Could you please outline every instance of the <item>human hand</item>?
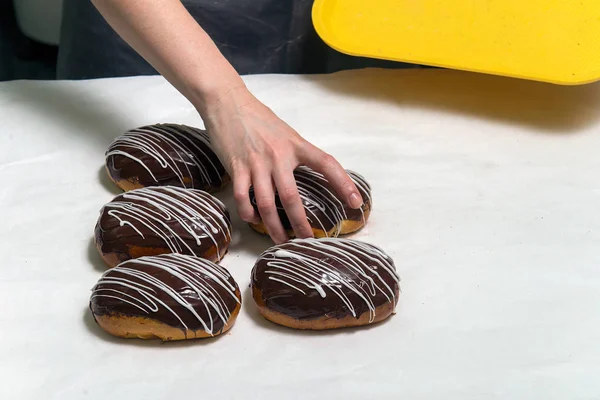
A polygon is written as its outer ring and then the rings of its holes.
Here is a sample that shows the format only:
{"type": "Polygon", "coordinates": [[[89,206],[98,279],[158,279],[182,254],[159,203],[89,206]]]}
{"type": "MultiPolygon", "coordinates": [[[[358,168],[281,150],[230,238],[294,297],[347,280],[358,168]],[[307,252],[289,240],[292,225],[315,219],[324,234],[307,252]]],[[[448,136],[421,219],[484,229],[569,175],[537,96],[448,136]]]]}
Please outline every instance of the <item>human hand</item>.
{"type": "Polygon", "coordinates": [[[275,243],[281,243],[288,240],[287,234],[279,218],[275,202],[275,189],[278,194],[296,236],[302,238],[313,237],[296,184],[293,172],[298,165],[305,165],[323,174],[330,183],[340,198],[353,208],[359,208],[363,202],[359,192],[351,179],[336,159],[302,138],[297,132],[276,116],[272,111],[253,96],[243,85],[242,86],[229,91],[215,99],[207,102],[201,113],[215,150],[225,167],[232,176],[234,196],[239,215],[245,222],[258,223],[259,218],[250,201],[249,190],[253,185],[258,210],[269,234],[275,243]]]}
{"type": "Polygon", "coordinates": [[[278,244],[288,239],[275,206],[275,189],[278,194],[296,236],[301,238],[313,236],[292,173],[298,165],[305,165],[323,174],[343,201],[355,209],[363,204],[359,192],[345,171],[335,159],[306,141],[265,106],[250,94],[237,72],[221,53],[215,44],[178,0],[135,1],[92,0],[101,13],[120,35],[196,107],[203,119],[216,152],[232,177],[238,213],[244,221],[258,223],[258,215],[250,203],[249,188],[253,186],[260,215],[272,239],[278,244]]]}

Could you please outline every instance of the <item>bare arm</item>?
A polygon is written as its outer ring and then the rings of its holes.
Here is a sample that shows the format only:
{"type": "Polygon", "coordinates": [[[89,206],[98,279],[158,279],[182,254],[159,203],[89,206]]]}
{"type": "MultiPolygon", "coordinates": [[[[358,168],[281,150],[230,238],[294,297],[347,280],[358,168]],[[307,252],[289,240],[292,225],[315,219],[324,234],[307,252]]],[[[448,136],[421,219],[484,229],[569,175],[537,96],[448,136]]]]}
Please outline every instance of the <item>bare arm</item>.
{"type": "Polygon", "coordinates": [[[243,86],[243,82],[234,69],[221,54],[212,40],[190,15],[179,0],[92,0],[92,2],[117,33],[202,112],[206,112],[206,103],[219,96],[222,92],[243,86]]]}
{"type": "Polygon", "coordinates": [[[194,105],[204,120],[218,155],[232,176],[236,203],[241,218],[248,222],[256,222],[258,218],[249,200],[249,186],[254,185],[259,212],[273,240],[279,243],[288,239],[278,216],[274,202],[274,191],[278,190],[287,214],[298,238],[312,236],[293,176],[293,170],[299,165],[307,165],[324,174],[342,198],[356,209],[363,203],[358,190],[340,165],[335,159],[306,141],[249,92],[238,74],[222,55],[212,40],[190,15],[179,0],[91,0],[116,32],[126,41],[194,105]]]}

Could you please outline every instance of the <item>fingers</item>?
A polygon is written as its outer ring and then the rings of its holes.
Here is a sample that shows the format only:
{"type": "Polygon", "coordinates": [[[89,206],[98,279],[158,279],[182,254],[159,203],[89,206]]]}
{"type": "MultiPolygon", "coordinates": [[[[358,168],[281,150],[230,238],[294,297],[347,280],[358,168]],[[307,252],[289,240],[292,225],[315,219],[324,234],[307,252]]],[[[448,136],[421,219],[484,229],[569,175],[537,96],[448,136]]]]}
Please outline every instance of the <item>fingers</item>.
{"type": "Polygon", "coordinates": [[[278,244],[288,241],[288,236],[282,224],[276,208],[274,191],[272,181],[271,174],[268,170],[254,167],[252,178],[256,201],[259,212],[269,234],[274,242],[278,244]]]}
{"type": "Polygon", "coordinates": [[[346,204],[355,209],[359,208],[363,205],[363,200],[356,186],[347,173],[335,158],[307,142],[299,160],[309,167],[318,172],[322,173],[332,186],[340,198],[344,200],[346,204]]]}
{"type": "Polygon", "coordinates": [[[233,192],[234,198],[239,215],[242,220],[249,223],[257,224],[261,221],[259,217],[251,203],[249,195],[249,191],[251,184],[250,174],[247,169],[237,168],[233,168],[233,192]]]}
{"type": "Polygon", "coordinates": [[[306,214],[298,190],[292,169],[282,168],[276,168],[273,173],[273,177],[276,185],[279,198],[284,208],[296,237],[303,238],[313,237],[312,229],[307,220],[306,214]]]}

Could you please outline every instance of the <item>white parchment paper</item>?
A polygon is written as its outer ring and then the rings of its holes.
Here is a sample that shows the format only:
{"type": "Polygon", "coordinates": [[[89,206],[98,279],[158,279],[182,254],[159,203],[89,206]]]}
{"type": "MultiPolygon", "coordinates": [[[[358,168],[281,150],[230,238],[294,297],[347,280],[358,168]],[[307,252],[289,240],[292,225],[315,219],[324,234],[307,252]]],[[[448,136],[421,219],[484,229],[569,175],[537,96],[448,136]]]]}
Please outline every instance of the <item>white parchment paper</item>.
{"type": "MultiPolygon", "coordinates": [[[[260,318],[246,289],[255,257],[270,244],[234,218],[235,240],[222,264],[232,272],[244,293],[244,307],[232,332],[220,339],[166,344],[111,338],[95,325],[87,308],[90,290],[104,269],[91,241],[100,207],[118,192],[102,171],[104,150],[113,138],[130,128],[159,121],[203,125],[193,108],[159,76],[77,82],[12,82],[0,84],[0,399],[589,399],[600,398],[600,86],[564,87],[456,72],[433,70],[381,71],[369,70],[324,76],[255,76],[245,79],[253,92],[302,135],[338,158],[344,166],[365,175],[373,186],[374,208],[369,225],[354,237],[379,245],[394,258],[403,283],[398,313],[387,322],[371,328],[323,333],[298,332],[274,326],[260,318]]],[[[218,195],[234,210],[229,190],[218,195]]]]}

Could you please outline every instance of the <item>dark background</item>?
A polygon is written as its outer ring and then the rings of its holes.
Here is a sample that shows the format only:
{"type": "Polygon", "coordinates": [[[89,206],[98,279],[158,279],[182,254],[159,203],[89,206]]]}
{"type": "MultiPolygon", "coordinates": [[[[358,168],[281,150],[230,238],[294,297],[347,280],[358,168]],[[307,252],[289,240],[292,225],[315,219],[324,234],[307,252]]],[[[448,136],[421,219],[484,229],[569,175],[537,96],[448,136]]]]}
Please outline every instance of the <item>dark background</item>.
{"type": "Polygon", "coordinates": [[[13,8],[12,0],[0,0],[0,81],[14,80],[19,79],[55,79],[56,73],[56,64],[58,48],[55,46],[50,46],[34,42],[25,37],[20,31],[17,24],[13,8]]]}
{"type": "MultiPolygon", "coordinates": [[[[273,73],[291,73],[298,74],[331,73],[341,70],[372,67],[387,68],[408,68],[420,66],[348,56],[331,49],[319,38],[312,25],[310,14],[313,0],[220,0],[216,2],[208,0],[183,0],[184,4],[213,39],[223,54],[240,74],[273,73]],[[223,23],[232,19],[236,22],[224,30],[223,23]],[[237,8],[231,8],[231,2],[235,2],[237,8]]],[[[15,14],[12,0],[0,0],[0,81],[29,79],[27,80],[79,79],[156,74],[155,70],[121,39],[108,25],[88,0],[65,0],[61,33],[61,50],[59,56],[58,47],[35,42],[20,31],[15,14]]]]}

